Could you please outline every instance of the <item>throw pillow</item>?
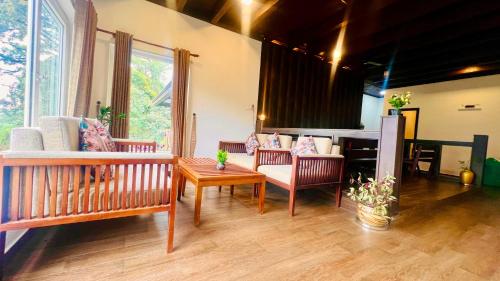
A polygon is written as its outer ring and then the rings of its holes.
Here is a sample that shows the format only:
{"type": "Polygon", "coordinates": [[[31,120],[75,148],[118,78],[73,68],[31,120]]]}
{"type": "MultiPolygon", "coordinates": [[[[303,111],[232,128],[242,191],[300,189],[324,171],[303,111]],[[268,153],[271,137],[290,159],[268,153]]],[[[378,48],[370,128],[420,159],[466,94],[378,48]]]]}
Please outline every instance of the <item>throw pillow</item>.
{"type": "Polygon", "coordinates": [[[292,156],[299,155],[317,154],[317,151],[315,146],[313,137],[311,136],[309,137],[303,137],[298,139],[296,145],[291,151],[292,156]]]}
{"type": "MultiPolygon", "coordinates": [[[[112,152],[116,151],[116,147],[109,132],[103,125],[101,122],[82,118],[80,122],[80,145],[81,151],[96,152],[112,152]]],[[[105,176],[105,167],[101,165],[99,176],[102,181],[105,176]]],[[[94,166],[91,170],[91,175],[96,179],[96,171],[94,166]]],[[[114,167],[111,167],[110,172],[110,177],[113,178],[114,174],[114,167]]]]}
{"type": "Polygon", "coordinates": [[[268,134],[267,139],[263,146],[264,148],[269,149],[277,149],[281,148],[280,142],[279,140],[279,136],[277,132],[273,133],[275,134],[269,135],[268,134]]]}
{"type": "Polygon", "coordinates": [[[97,152],[112,152],[116,151],[116,147],[108,130],[97,120],[93,121],[83,118],[80,125],[80,147],[82,151],[97,152]]]}
{"type": "Polygon", "coordinates": [[[254,155],[256,149],[260,147],[260,145],[255,134],[256,133],[252,133],[247,139],[245,143],[247,155],[251,156],[254,155]]]}

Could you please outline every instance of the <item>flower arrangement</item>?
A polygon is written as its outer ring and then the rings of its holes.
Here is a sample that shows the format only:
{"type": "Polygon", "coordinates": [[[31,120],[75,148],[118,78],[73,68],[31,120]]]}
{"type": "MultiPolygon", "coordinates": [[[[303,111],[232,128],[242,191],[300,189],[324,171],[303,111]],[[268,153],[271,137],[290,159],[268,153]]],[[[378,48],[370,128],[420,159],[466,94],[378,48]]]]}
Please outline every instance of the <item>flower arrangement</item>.
{"type": "Polygon", "coordinates": [[[411,93],[409,92],[404,92],[406,93],[398,94],[393,94],[389,100],[389,104],[391,104],[392,105],[394,109],[399,110],[411,102],[411,93]]]}
{"type": "Polygon", "coordinates": [[[361,182],[361,174],[357,180],[351,179],[351,184],[358,186],[356,187],[351,187],[348,196],[354,201],[366,207],[373,209],[373,214],[379,216],[389,219],[388,214],[389,203],[398,200],[393,195],[393,185],[395,182],[395,177],[389,175],[385,176],[381,182],[379,182],[372,178],[368,178],[368,182],[364,183],[361,182]]]}

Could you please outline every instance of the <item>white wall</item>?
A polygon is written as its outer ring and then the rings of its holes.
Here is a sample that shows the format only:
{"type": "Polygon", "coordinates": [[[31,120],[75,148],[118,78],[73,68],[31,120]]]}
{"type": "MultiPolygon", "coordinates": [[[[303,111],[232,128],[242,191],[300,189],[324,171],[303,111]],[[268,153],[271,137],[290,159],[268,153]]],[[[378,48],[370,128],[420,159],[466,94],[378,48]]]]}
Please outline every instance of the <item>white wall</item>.
{"type": "Polygon", "coordinates": [[[384,105],[384,98],[378,98],[368,95],[364,94],[363,97],[362,108],[361,121],[364,125],[366,130],[379,130],[381,122],[381,117],[383,113],[384,105]]]}
{"type": "MultiPolygon", "coordinates": [[[[254,119],[251,104],[257,105],[260,62],[261,42],[249,38],[143,0],[93,0],[98,14],[98,27],[112,31],[119,30],[133,34],[137,38],[163,45],[188,49],[193,53],[198,53],[200,57],[191,59],[191,79],[189,88],[188,115],[187,127],[189,132],[191,127],[191,117],[193,112],[197,114],[197,140],[196,155],[214,157],[219,139],[242,140],[254,130],[254,119]]],[[[112,63],[109,53],[109,46],[112,41],[109,35],[99,33],[96,45],[92,94],[91,114],[95,114],[95,103],[98,99],[105,104],[111,86],[111,80],[107,77],[112,63]]],[[[172,55],[170,52],[143,44],[134,42],[134,48],[157,53],[172,55]]]]}
{"type": "MultiPolygon", "coordinates": [[[[472,141],[474,133],[489,135],[488,157],[500,158],[500,125],[498,121],[500,117],[500,74],[482,77],[465,79],[387,90],[385,101],[385,111],[391,106],[386,102],[393,93],[412,92],[412,103],[407,107],[420,108],[420,113],[418,129],[418,139],[463,141],[472,141]],[[482,111],[459,111],[459,107],[466,104],[478,104],[482,111]]],[[[441,172],[448,174],[457,174],[459,170],[458,160],[470,160],[470,149],[462,148],[444,147],[441,172]]]]}

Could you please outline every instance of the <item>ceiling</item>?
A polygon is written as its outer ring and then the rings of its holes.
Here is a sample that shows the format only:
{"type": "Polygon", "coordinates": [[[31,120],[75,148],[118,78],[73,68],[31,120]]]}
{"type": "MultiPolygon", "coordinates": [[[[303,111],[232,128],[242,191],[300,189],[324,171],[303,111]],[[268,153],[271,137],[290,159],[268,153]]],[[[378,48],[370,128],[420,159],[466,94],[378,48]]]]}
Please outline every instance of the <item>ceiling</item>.
{"type": "MultiPolygon", "coordinates": [[[[500,1],[481,0],[308,0],[253,0],[249,7],[251,13],[249,37],[259,40],[271,40],[309,54],[318,55],[330,61],[342,27],[345,26],[345,38],[343,42],[341,65],[354,71],[362,71],[366,76],[367,84],[380,88],[391,88],[500,73],[500,1]]],[[[245,6],[241,0],[147,0],[233,31],[242,33],[242,10],[245,6]]]]}

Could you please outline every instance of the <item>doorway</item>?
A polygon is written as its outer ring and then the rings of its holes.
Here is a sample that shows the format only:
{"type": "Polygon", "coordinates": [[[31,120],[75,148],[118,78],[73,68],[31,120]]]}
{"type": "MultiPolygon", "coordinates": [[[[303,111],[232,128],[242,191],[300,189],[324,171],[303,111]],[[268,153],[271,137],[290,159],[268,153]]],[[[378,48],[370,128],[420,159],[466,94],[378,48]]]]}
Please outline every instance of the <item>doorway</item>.
{"type": "Polygon", "coordinates": [[[417,139],[418,128],[419,114],[419,108],[407,108],[405,109],[401,109],[401,113],[405,118],[406,119],[405,126],[405,139],[417,139]]]}

